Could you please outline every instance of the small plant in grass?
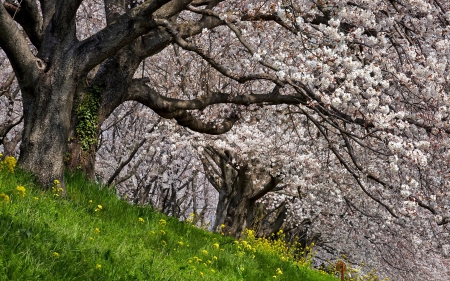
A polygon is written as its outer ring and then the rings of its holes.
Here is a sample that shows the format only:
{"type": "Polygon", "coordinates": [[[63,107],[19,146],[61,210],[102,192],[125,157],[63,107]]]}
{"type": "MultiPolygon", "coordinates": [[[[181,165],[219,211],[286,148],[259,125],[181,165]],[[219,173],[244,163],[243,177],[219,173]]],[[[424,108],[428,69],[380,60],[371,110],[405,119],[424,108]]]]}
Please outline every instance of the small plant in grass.
{"type": "Polygon", "coordinates": [[[329,274],[331,274],[339,278],[339,280],[352,281],[389,281],[389,278],[381,279],[377,274],[376,269],[366,269],[364,263],[362,263],[359,265],[352,265],[348,260],[345,255],[342,255],[341,258],[336,261],[327,261],[327,263],[321,267],[321,270],[329,274]]]}

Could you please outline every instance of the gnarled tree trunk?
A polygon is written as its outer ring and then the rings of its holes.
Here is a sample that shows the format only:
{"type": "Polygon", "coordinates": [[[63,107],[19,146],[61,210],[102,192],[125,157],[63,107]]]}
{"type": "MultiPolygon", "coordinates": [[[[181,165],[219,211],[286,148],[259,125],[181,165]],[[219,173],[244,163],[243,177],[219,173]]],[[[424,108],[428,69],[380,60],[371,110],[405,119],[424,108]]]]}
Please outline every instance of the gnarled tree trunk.
{"type": "Polygon", "coordinates": [[[206,147],[203,163],[207,178],[219,194],[219,201],[216,210],[216,217],[213,227],[214,232],[219,230],[225,233],[236,237],[240,237],[246,228],[252,229],[261,224],[264,219],[265,229],[261,234],[264,235],[279,230],[282,226],[279,218],[285,216],[285,207],[275,216],[271,216],[270,221],[266,221],[270,213],[266,210],[261,210],[258,200],[268,193],[281,189],[279,185],[280,179],[258,172],[252,170],[248,164],[240,163],[239,167],[233,163],[237,156],[229,151],[222,152],[212,147],[206,147]],[[262,185],[254,185],[256,177],[266,176],[269,179],[262,185]],[[224,225],[223,229],[219,226],[224,225]]]}
{"type": "Polygon", "coordinates": [[[21,152],[19,162],[23,168],[34,173],[40,183],[47,187],[51,186],[54,180],[58,180],[64,184],[64,165],[63,161],[69,133],[71,113],[73,104],[73,98],[76,88],[76,82],[71,78],[72,74],[69,69],[60,67],[41,74],[34,89],[22,88],[24,115],[24,127],[21,146],[20,147],[21,152]]]}

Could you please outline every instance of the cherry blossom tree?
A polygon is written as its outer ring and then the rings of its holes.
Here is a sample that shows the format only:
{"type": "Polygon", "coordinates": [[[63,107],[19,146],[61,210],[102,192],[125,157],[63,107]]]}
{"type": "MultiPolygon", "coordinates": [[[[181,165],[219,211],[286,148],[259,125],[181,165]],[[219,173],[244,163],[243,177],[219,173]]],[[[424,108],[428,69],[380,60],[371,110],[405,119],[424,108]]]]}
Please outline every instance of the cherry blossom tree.
{"type": "MultiPolygon", "coordinates": [[[[324,256],[351,252],[354,263],[365,259],[395,276],[399,280],[446,279],[445,259],[449,254],[448,224],[450,219],[448,147],[449,119],[449,59],[450,3],[442,0],[345,1],[339,0],[309,1],[129,1],[3,1],[0,10],[0,46],[11,64],[23,97],[23,131],[19,162],[24,168],[34,172],[44,185],[63,177],[64,157],[68,154],[70,167],[80,167],[92,175],[101,127],[119,106],[127,101],[139,102],[164,119],[173,119],[187,131],[219,135],[242,125],[237,142],[228,134],[221,144],[220,139],[198,137],[197,147],[203,146],[204,152],[214,148],[217,153],[207,155],[217,167],[221,162],[213,159],[223,154],[243,167],[253,164],[246,181],[250,182],[261,173],[272,179],[280,176],[285,187],[259,199],[275,208],[281,201],[286,203],[290,226],[309,220],[311,233],[319,233],[324,256]],[[270,140],[273,133],[282,136],[286,132],[279,123],[258,117],[258,106],[264,106],[289,128],[289,138],[298,145],[276,152],[281,168],[266,159],[267,150],[260,150],[253,139],[252,117],[261,120],[263,136],[258,140],[270,140]],[[274,105],[280,105],[282,113],[278,112],[274,105]]],[[[123,158],[118,161],[119,172],[107,174],[112,181],[119,179],[121,166],[129,160],[123,158]]],[[[167,143],[189,147],[178,140],[189,137],[184,133],[167,143]]],[[[265,190],[262,183],[255,191],[265,190]]],[[[150,122],[147,131],[156,123],[150,122]]],[[[179,175],[174,168],[172,176],[179,175]]]]}

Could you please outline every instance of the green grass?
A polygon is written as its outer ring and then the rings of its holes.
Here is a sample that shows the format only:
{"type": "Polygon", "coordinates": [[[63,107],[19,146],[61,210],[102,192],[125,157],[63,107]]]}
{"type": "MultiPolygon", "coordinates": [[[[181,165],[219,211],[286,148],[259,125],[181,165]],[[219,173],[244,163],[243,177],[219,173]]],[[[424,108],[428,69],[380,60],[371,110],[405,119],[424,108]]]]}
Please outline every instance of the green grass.
{"type": "Polygon", "coordinates": [[[305,267],[288,260],[283,261],[273,248],[268,250],[255,244],[248,246],[231,238],[201,230],[191,225],[163,215],[149,208],[133,206],[120,199],[111,191],[87,181],[80,175],[67,175],[67,196],[62,199],[57,190],[45,192],[40,191],[33,182],[32,177],[20,171],[11,174],[4,169],[0,173],[0,236],[0,280],[222,280],[287,280],[318,281],[337,280],[331,276],[305,267]],[[25,194],[17,189],[18,186],[25,186],[25,194]],[[8,202],[4,195],[10,196],[8,202]]]}

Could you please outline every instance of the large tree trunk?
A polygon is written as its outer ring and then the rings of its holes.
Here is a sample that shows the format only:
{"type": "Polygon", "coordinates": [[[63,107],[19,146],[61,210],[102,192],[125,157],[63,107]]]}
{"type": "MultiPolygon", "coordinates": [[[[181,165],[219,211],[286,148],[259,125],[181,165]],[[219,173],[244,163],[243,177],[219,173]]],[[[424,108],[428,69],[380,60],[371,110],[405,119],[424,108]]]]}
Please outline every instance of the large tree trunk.
{"type": "Polygon", "coordinates": [[[72,78],[71,72],[60,68],[56,68],[42,75],[34,89],[22,89],[24,113],[24,125],[19,162],[23,168],[32,172],[36,177],[39,183],[48,188],[53,184],[54,180],[59,180],[62,185],[64,185],[64,165],[63,160],[66,149],[69,132],[71,113],[73,105],[73,98],[76,88],[76,84],[72,78]]]}
{"type": "Polygon", "coordinates": [[[238,172],[238,177],[233,187],[233,191],[227,210],[227,217],[225,221],[225,231],[235,237],[240,237],[245,229],[250,227],[253,222],[253,215],[255,202],[252,196],[254,190],[252,178],[253,174],[249,170],[246,165],[240,168],[238,172]]]}
{"type": "Polygon", "coordinates": [[[227,213],[228,207],[230,203],[230,194],[221,190],[219,192],[219,196],[215,214],[215,218],[213,226],[213,231],[218,231],[221,229],[220,225],[224,224],[225,220],[227,217],[227,213]]]}

